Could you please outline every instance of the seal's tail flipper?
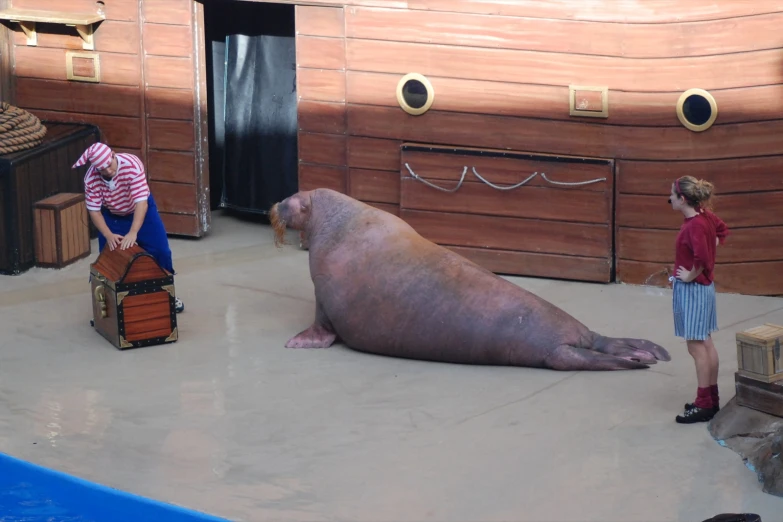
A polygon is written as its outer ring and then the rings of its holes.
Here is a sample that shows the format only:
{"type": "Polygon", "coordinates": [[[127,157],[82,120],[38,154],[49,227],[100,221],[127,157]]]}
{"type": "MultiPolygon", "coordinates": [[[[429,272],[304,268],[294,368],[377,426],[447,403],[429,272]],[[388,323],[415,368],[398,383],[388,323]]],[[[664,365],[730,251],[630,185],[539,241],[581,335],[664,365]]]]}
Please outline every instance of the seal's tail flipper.
{"type": "Polygon", "coordinates": [[[337,335],[321,325],[316,323],[307,329],[301,332],[287,342],[285,346],[288,348],[328,348],[335,342],[337,335]]]}
{"type": "Polygon", "coordinates": [[[666,349],[650,341],[642,339],[622,338],[613,338],[596,335],[591,348],[595,351],[624,358],[634,359],[649,364],[655,364],[658,360],[663,361],[670,361],[671,357],[666,349]]]}
{"type": "Polygon", "coordinates": [[[568,345],[561,345],[554,349],[548,356],[545,361],[545,366],[554,370],[569,371],[576,371],[583,370],[587,371],[610,370],[645,369],[650,367],[645,363],[602,353],[588,349],[576,347],[568,345]]]}

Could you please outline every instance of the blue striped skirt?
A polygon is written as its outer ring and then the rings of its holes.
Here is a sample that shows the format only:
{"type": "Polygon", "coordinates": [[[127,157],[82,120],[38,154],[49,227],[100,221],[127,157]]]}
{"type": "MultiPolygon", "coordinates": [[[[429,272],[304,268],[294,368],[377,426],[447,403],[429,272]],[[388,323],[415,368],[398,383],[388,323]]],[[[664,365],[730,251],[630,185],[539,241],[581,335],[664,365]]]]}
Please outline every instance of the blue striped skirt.
{"type": "Polygon", "coordinates": [[[673,311],[675,336],[690,340],[706,340],[713,331],[717,331],[716,295],[714,283],[707,286],[694,282],[686,283],[675,278],[673,282],[673,311]]]}

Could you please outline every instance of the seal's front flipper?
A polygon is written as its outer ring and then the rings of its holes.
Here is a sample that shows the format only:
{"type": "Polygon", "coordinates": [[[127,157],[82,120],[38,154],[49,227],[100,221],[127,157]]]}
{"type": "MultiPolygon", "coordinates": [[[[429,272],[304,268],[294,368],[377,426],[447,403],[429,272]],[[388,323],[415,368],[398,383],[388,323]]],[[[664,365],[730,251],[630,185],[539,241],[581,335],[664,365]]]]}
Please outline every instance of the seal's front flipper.
{"type": "Polygon", "coordinates": [[[650,364],[655,364],[658,360],[665,361],[670,361],[671,357],[667,350],[662,347],[648,340],[627,338],[614,338],[606,337],[596,334],[591,347],[595,351],[628,359],[637,360],[650,364]]]}
{"type": "Polygon", "coordinates": [[[336,339],[336,334],[319,324],[315,323],[288,341],[285,346],[288,348],[327,348],[331,346],[336,339]]]}
{"type": "Polygon", "coordinates": [[[566,345],[562,345],[557,347],[549,353],[544,362],[545,367],[556,370],[567,371],[579,371],[583,370],[587,371],[610,370],[643,369],[650,367],[642,362],[640,362],[621,358],[587,349],[566,345]]]}
{"type": "Polygon", "coordinates": [[[335,342],[337,336],[330,322],[326,316],[317,300],[316,301],[314,323],[308,328],[289,340],[285,346],[288,348],[328,348],[335,342]]]}

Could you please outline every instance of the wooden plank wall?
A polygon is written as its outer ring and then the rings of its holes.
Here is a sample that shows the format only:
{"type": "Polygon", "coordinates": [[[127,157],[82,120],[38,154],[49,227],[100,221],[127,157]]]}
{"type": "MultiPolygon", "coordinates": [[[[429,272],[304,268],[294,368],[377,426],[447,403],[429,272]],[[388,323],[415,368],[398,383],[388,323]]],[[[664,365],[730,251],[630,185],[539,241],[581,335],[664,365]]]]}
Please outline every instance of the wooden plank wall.
{"type": "MultiPolygon", "coordinates": [[[[382,205],[394,212],[399,207],[400,143],[423,143],[616,159],[616,280],[638,284],[673,262],[674,241],[679,218],[666,203],[671,180],[685,172],[707,178],[716,183],[716,209],[733,230],[728,244],[718,250],[717,289],[757,294],[783,294],[783,242],[783,215],[772,210],[783,195],[783,139],[783,34],[777,29],[783,21],[783,5],[773,0],[754,2],[698,0],[676,7],[669,1],[574,1],[409,0],[402,5],[365,1],[346,2],[344,9],[329,7],[298,7],[297,30],[308,36],[338,38],[344,33],[344,73],[338,58],[302,36],[301,50],[319,48],[318,63],[309,62],[299,80],[301,125],[307,131],[346,135],[347,192],[354,197],[382,205]],[[719,116],[713,128],[698,134],[681,126],[674,108],[682,91],[694,87],[708,89],[717,101],[719,116]],[[412,71],[426,75],[437,93],[430,111],[419,117],[406,114],[397,105],[395,87],[401,76],[412,71]],[[601,119],[569,116],[568,84],[609,86],[609,118],[601,119]],[[330,12],[331,29],[305,29],[305,15],[330,12]],[[338,109],[344,92],[345,123],[338,109]]],[[[338,179],[337,169],[308,173],[309,166],[302,165],[307,187],[338,179]]],[[[329,41],[336,54],[339,44],[329,41]]]]}
{"type": "Polygon", "coordinates": [[[141,43],[144,60],[144,99],[147,148],[147,163],[150,176],[150,185],[159,206],[166,209],[166,214],[162,216],[167,227],[188,235],[199,235],[201,217],[208,214],[208,209],[199,209],[199,191],[201,174],[196,162],[197,130],[195,105],[196,93],[196,54],[194,50],[194,21],[192,0],[143,0],[141,43]]]}
{"type": "Polygon", "coordinates": [[[299,185],[301,191],[317,187],[326,187],[345,193],[347,189],[345,105],[345,86],[344,13],[342,8],[325,7],[297,6],[295,11],[296,23],[296,44],[298,117],[299,185]]]}
{"type": "Polygon", "coordinates": [[[450,147],[406,147],[402,151],[402,172],[400,198],[400,216],[423,236],[468,258],[495,272],[544,277],[562,277],[584,281],[607,282],[611,281],[614,166],[611,161],[588,163],[560,159],[556,161],[550,156],[519,156],[484,153],[479,155],[450,147]],[[427,183],[415,179],[410,172],[418,172],[427,183]],[[493,186],[486,185],[474,173],[485,179],[490,178],[493,186]],[[524,185],[508,190],[499,190],[520,184],[524,185]]]}
{"type": "MultiPolygon", "coordinates": [[[[94,123],[101,129],[104,140],[118,152],[130,152],[140,157],[146,166],[149,182],[168,232],[192,236],[202,235],[209,226],[209,211],[198,204],[197,194],[205,174],[195,160],[195,150],[200,137],[195,126],[194,98],[196,71],[194,56],[198,56],[193,30],[194,16],[197,11],[192,0],[104,0],[106,19],[94,30],[95,51],[100,57],[101,83],[69,82],[66,75],[66,50],[82,51],[82,42],[74,29],[52,24],[38,24],[38,46],[28,47],[23,32],[17,29],[14,33],[14,76],[15,104],[32,112],[44,120],[94,123]]],[[[97,8],[94,0],[13,0],[13,7],[92,13],[97,8]]]]}

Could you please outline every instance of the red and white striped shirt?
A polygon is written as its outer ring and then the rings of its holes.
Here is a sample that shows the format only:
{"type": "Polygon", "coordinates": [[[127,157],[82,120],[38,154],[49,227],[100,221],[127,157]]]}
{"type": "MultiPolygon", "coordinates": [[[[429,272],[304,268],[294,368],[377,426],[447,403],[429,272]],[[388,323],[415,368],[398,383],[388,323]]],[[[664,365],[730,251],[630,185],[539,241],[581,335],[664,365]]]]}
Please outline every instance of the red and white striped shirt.
{"type": "Polygon", "coordinates": [[[150,193],[143,164],[137,156],[127,153],[116,153],[118,166],[116,175],[110,180],[106,180],[94,167],[90,166],[84,178],[86,206],[89,211],[98,211],[105,205],[111,213],[119,215],[127,215],[134,212],[136,203],[147,200],[150,193]]]}

